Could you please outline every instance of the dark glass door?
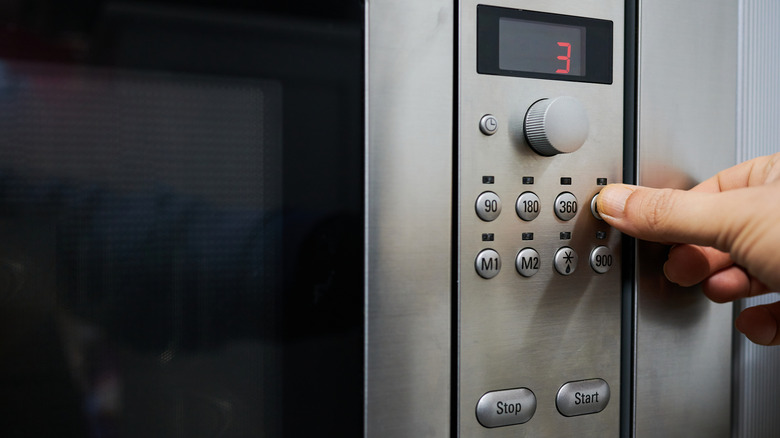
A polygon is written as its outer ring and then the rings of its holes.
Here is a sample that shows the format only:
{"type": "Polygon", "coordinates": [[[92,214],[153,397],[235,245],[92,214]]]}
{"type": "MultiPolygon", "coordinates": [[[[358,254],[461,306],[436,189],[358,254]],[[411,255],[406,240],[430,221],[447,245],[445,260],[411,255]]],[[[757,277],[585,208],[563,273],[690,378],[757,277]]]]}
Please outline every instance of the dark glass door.
{"type": "Polygon", "coordinates": [[[363,392],[363,5],[357,0],[327,2],[197,1],[14,0],[0,3],[0,202],[0,429],[5,436],[159,437],[318,436],[359,436],[362,432],[363,392]]]}

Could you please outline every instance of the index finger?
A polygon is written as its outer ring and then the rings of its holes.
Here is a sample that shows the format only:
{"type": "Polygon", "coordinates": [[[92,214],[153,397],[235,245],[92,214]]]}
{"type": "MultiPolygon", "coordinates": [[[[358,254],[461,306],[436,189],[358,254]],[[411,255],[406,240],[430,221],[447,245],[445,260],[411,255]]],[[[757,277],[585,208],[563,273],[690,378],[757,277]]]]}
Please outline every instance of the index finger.
{"type": "Polygon", "coordinates": [[[678,242],[714,247],[729,252],[731,241],[735,238],[730,231],[742,229],[745,218],[740,207],[754,201],[740,191],[733,190],[721,193],[712,193],[666,189],[657,189],[619,184],[612,184],[602,189],[597,198],[597,210],[608,223],[621,231],[640,239],[663,243],[678,242]]]}

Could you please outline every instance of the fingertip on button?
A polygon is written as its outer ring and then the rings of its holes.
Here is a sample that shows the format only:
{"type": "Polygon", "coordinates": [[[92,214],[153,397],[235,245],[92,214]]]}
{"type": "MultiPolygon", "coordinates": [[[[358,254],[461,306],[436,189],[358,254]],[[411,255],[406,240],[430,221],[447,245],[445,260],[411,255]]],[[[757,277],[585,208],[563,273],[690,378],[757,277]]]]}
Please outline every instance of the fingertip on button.
{"type": "Polygon", "coordinates": [[[597,202],[599,194],[598,193],[592,198],[591,202],[590,207],[592,215],[598,220],[602,221],[604,220],[601,216],[598,211],[597,204],[597,202]]]}

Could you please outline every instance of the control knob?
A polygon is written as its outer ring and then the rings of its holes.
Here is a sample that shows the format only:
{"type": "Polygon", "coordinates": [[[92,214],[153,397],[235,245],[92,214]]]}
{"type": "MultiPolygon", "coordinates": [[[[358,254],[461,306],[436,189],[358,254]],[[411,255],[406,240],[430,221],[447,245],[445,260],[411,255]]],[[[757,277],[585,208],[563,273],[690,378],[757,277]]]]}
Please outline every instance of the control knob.
{"type": "Polygon", "coordinates": [[[525,137],[532,149],[539,154],[545,156],[551,156],[563,153],[572,153],[579,149],[587,139],[589,128],[589,124],[585,108],[576,98],[567,96],[541,99],[531,106],[525,116],[523,130],[525,137]]]}

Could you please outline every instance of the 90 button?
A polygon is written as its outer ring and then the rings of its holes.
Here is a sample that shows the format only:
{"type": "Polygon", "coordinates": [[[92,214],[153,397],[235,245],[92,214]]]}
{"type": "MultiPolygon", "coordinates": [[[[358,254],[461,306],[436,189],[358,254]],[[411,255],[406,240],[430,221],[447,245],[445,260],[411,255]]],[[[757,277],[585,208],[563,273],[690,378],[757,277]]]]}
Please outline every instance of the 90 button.
{"type": "Polygon", "coordinates": [[[484,192],[478,196],[475,206],[476,213],[481,220],[488,222],[495,220],[500,215],[502,207],[500,198],[495,192],[484,192]]]}

